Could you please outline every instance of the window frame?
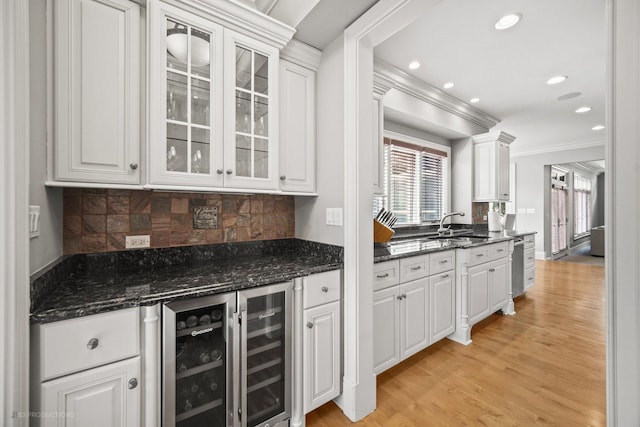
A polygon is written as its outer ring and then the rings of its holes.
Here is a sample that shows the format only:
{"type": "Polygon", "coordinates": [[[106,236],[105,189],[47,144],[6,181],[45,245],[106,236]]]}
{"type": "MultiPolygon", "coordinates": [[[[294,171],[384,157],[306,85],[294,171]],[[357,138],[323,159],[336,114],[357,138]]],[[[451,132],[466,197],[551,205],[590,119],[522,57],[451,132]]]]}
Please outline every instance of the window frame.
{"type": "Polygon", "coordinates": [[[593,188],[593,183],[591,177],[582,174],[578,172],[573,171],[572,181],[571,185],[573,204],[573,241],[578,240],[585,237],[590,236],[591,225],[592,216],[591,216],[593,188]],[[586,199],[587,204],[585,212],[586,214],[586,224],[585,231],[578,233],[576,232],[578,223],[577,218],[579,209],[578,208],[578,201],[583,197],[578,197],[578,193],[584,194],[586,199]],[[576,178],[580,179],[589,184],[589,189],[587,190],[581,188],[579,189],[576,188],[576,178]]]}
{"type": "MultiPolygon", "coordinates": [[[[401,133],[388,130],[384,130],[383,134],[383,138],[387,138],[430,149],[440,151],[446,153],[447,162],[446,173],[444,179],[446,202],[443,208],[443,213],[450,212],[451,200],[451,172],[452,168],[451,147],[446,145],[414,137],[401,133]]],[[[427,225],[439,224],[439,220],[427,221],[417,223],[399,224],[395,225],[394,228],[413,227],[427,225]]],[[[388,208],[389,197],[388,193],[381,196],[373,196],[376,197],[382,197],[384,206],[388,208]]],[[[390,176],[387,175],[386,180],[383,185],[386,189],[390,189],[390,176]]],[[[384,176],[384,169],[380,171],[384,176]]],[[[383,158],[382,164],[385,163],[383,158]]]]}

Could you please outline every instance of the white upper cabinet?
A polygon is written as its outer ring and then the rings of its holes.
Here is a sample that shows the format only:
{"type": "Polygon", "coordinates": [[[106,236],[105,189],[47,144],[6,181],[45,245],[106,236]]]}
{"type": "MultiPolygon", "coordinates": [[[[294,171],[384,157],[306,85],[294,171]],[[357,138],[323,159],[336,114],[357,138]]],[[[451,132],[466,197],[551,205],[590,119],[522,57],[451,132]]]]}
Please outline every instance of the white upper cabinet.
{"type": "Polygon", "coordinates": [[[490,201],[510,201],[509,180],[510,145],[515,137],[500,131],[479,135],[472,136],[474,148],[473,152],[474,178],[474,195],[473,200],[477,202],[490,201]]]}
{"type": "Polygon", "coordinates": [[[149,101],[150,124],[149,135],[150,183],[155,184],[206,186],[223,187],[223,125],[223,67],[223,30],[221,26],[169,5],[159,2],[154,2],[150,11],[150,82],[149,101]]]}
{"type": "Polygon", "coordinates": [[[279,50],[291,37],[294,30],[232,2],[212,1],[195,9],[192,3],[186,2],[183,9],[155,0],[149,2],[149,133],[148,156],[150,161],[148,187],[152,188],[245,191],[243,190],[276,191],[279,186],[278,163],[278,70],[279,50]]]}
{"type": "Polygon", "coordinates": [[[129,185],[140,184],[141,150],[140,104],[141,98],[140,69],[141,49],[141,9],[136,3],[125,0],[57,0],[52,3],[53,53],[53,112],[54,134],[49,143],[48,185],[69,185],[73,183],[129,185]]]}
{"type": "Polygon", "coordinates": [[[314,193],[316,189],[316,72],[310,69],[286,60],[280,60],[280,71],[280,152],[280,189],[286,192],[295,192],[314,193]]]}
{"type": "Polygon", "coordinates": [[[278,157],[278,71],[279,51],[274,47],[234,32],[225,30],[224,62],[225,66],[225,100],[224,183],[226,187],[258,189],[278,189],[277,163],[278,157]]]}

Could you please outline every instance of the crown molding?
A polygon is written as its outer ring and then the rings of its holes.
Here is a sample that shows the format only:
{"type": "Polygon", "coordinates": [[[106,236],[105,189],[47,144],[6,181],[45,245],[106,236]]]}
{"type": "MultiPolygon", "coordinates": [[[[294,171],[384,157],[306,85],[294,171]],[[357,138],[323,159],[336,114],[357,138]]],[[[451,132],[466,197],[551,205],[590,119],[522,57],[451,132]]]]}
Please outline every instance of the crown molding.
{"type": "Polygon", "coordinates": [[[605,141],[602,137],[598,139],[593,139],[576,141],[569,143],[564,143],[560,145],[556,145],[529,150],[519,151],[510,153],[511,158],[522,157],[558,152],[567,151],[597,147],[605,145],[605,141]]]}
{"type": "Polygon", "coordinates": [[[180,8],[188,10],[196,14],[219,24],[227,28],[264,42],[281,50],[289,42],[295,33],[295,29],[239,1],[233,0],[165,0],[165,2],[180,8]]]}
{"type": "Polygon", "coordinates": [[[482,143],[498,141],[503,143],[510,144],[515,140],[515,137],[503,131],[494,131],[483,134],[473,135],[472,137],[473,143],[482,143]]]}
{"type": "Polygon", "coordinates": [[[418,79],[399,69],[385,62],[374,58],[374,82],[382,86],[396,89],[473,123],[489,129],[498,124],[500,120],[458,99],[423,81],[418,79]]]}
{"type": "Polygon", "coordinates": [[[280,58],[293,62],[297,64],[317,71],[320,65],[322,55],[322,51],[297,40],[293,39],[280,51],[280,58]]]}

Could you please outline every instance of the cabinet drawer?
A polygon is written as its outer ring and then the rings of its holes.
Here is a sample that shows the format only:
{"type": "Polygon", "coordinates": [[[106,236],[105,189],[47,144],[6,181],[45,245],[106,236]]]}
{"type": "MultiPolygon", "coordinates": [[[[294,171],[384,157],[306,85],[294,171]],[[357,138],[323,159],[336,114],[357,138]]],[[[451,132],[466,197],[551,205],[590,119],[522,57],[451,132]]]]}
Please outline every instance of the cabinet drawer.
{"type": "Polygon", "coordinates": [[[525,269],[524,272],[524,289],[525,291],[532,287],[535,283],[535,268],[531,268],[529,269],[525,269]]]}
{"type": "Polygon", "coordinates": [[[438,252],[430,254],[430,275],[434,275],[440,273],[451,270],[455,268],[455,250],[450,250],[448,251],[438,252]]]}
{"type": "Polygon", "coordinates": [[[399,283],[400,277],[399,271],[400,269],[398,260],[395,260],[374,264],[374,272],[373,276],[374,284],[374,291],[387,288],[399,283]]]}
{"type": "Polygon", "coordinates": [[[421,255],[415,257],[400,259],[400,280],[402,283],[429,276],[429,263],[430,255],[421,255]]]}
{"type": "Polygon", "coordinates": [[[488,246],[484,245],[486,246],[481,246],[469,249],[469,255],[468,266],[474,266],[479,264],[484,263],[489,261],[489,251],[488,246]]]}
{"type": "Polygon", "coordinates": [[[535,248],[531,248],[529,249],[525,249],[524,252],[524,265],[523,267],[525,270],[529,268],[534,268],[535,266],[535,248]]]}
{"type": "Polygon", "coordinates": [[[323,304],[340,300],[341,290],[341,274],[340,270],[335,270],[307,276],[303,280],[303,306],[305,309],[323,304]]]}
{"type": "Polygon", "coordinates": [[[131,357],[139,354],[139,308],[133,308],[107,313],[94,315],[36,326],[39,330],[39,346],[36,350],[40,358],[41,380],[45,380],[78,371],[131,357]]]}
{"type": "Polygon", "coordinates": [[[533,248],[535,245],[535,235],[531,234],[532,235],[528,235],[524,236],[524,245],[525,249],[528,248],[533,248]]]}
{"type": "Polygon", "coordinates": [[[489,252],[489,256],[490,260],[494,260],[502,258],[508,256],[508,242],[504,242],[500,243],[494,244],[488,246],[489,252]]]}

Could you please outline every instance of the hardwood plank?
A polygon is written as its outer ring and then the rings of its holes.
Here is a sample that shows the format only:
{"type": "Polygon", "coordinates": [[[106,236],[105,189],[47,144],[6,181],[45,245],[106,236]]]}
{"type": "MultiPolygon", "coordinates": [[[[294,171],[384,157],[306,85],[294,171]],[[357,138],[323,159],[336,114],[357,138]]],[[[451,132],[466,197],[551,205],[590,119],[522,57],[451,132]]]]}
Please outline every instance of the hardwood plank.
{"type": "MultiPolygon", "coordinates": [[[[606,426],[605,367],[605,310],[604,267],[554,261],[536,261],[536,285],[523,297],[516,300],[516,316],[493,315],[473,328],[471,345],[464,346],[444,339],[377,377],[377,410],[355,425],[371,427],[392,426],[506,426],[529,425],[558,426],[606,426]]],[[[307,415],[307,427],[326,427],[347,426],[352,424],[334,403],[330,402],[307,415]]]]}

